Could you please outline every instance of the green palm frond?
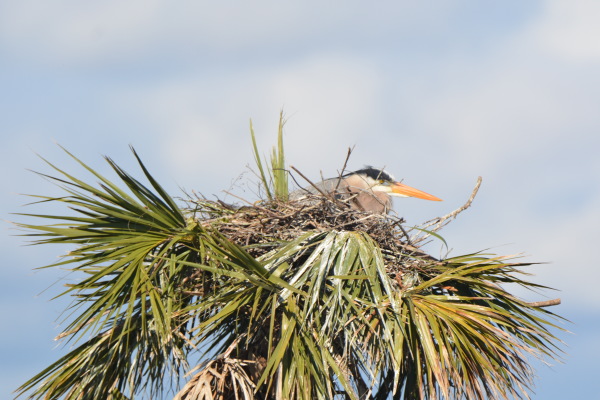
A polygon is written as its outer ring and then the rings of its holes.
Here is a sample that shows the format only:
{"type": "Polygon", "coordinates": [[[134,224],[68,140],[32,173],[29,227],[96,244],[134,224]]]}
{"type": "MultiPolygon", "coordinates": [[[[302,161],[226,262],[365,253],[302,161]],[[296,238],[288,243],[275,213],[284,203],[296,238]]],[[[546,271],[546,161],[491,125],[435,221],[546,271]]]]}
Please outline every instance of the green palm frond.
{"type": "Polygon", "coordinates": [[[283,139],[283,128],[285,124],[285,118],[282,110],[279,117],[277,146],[272,149],[270,163],[270,168],[265,168],[260,156],[252,123],[250,120],[250,130],[255,160],[260,175],[261,183],[269,200],[287,201],[288,197],[288,177],[285,162],[283,139]]]}
{"type": "Polygon", "coordinates": [[[287,173],[284,168],[281,114],[278,146],[266,171],[251,136],[262,182],[271,201],[255,207],[237,208],[203,199],[190,199],[183,207],[177,204],[152,177],[137,154],[133,152],[149,185],[144,185],[107,158],[120,183],[114,183],[71,155],[99,184],[92,186],[48,162],[59,176],[44,175],[64,189],[64,197],[33,196],[40,202],[59,202],[72,210],[64,215],[24,214],[50,224],[19,224],[37,244],[68,244],[75,247],[64,259],[47,267],[69,268],[77,278],[61,295],[74,298],[66,329],[59,337],[70,340],[75,348],[18,388],[19,395],[31,398],[98,399],[132,399],[144,393],[154,399],[165,395],[184,374],[190,378],[175,399],[184,400],[239,398],[349,399],[524,398],[532,385],[533,372],[528,361],[530,357],[555,359],[560,352],[552,332],[556,315],[512,296],[502,286],[517,284],[532,289],[545,289],[521,278],[527,265],[510,258],[479,253],[438,260],[403,242],[395,221],[336,207],[333,203],[307,207],[281,201],[287,198],[287,173]],[[371,231],[388,232],[394,248],[388,248],[364,227],[370,222],[371,231]]]}
{"type": "Polygon", "coordinates": [[[73,211],[73,215],[55,215],[21,214],[58,221],[50,225],[18,224],[24,228],[38,232],[28,235],[37,238],[36,244],[55,243],[69,244],[77,246],[63,260],[47,267],[68,267],[79,274],[81,281],[70,285],[60,296],[70,295],[75,299],[72,305],[75,316],[60,337],[66,337],[79,342],[90,336],[74,350],[37,375],[20,388],[21,392],[34,390],[34,398],[51,397],[80,398],[84,392],[88,398],[107,398],[114,390],[135,392],[150,385],[149,391],[161,392],[165,372],[175,372],[185,365],[188,346],[185,339],[178,333],[187,318],[179,312],[189,304],[191,297],[183,294],[178,290],[178,284],[186,277],[179,260],[197,261],[198,254],[189,250],[194,243],[195,228],[190,228],[184,215],[174,202],[150,175],[135,152],[136,158],[155,192],[144,186],[109,159],[107,161],[130,192],[129,194],[74,157],[79,163],[99,180],[99,188],[93,187],[49,163],[63,177],[57,178],[45,175],[60,185],[68,195],[58,198],[38,196],[41,201],[52,201],[64,203],[73,211]],[[155,379],[142,379],[145,375],[155,379]]]}
{"type": "MultiPolygon", "coordinates": [[[[379,384],[379,399],[391,393],[408,398],[418,397],[431,398],[495,398],[520,397],[531,383],[532,372],[527,363],[527,355],[555,357],[557,349],[552,343],[556,340],[546,326],[553,314],[539,308],[532,308],[497,286],[494,282],[513,283],[537,287],[514,276],[517,267],[528,265],[509,263],[501,258],[472,255],[451,259],[425,267],[431,278],[419,285],[405,290],[398,290],[398,284],[390,279],[383,257],[370,237],[362,232],[310,232],[258,259],[265,268],[296,290],[275,283],[269,287],[257,284],[248,286],[250,280],[237,276],[228,282],[226,291],[218,296],[229,304],[206,322],[198,325],[198,341],[202,342],[218,334],[223,342],[221,352],[243,334],[238,355],[247,360],[268,352],[261,376],[256,382],[258,392],[265,396],[277,385],[278,372],[282,377],[282,391],[301,399],[328,399],[341,389],[351,398],[362,398],[375,383],[379,384]],[[289,260],[304,260],[293,265],[289,260]]],[[[192,313],[205,311],[200,303],[192,307],[192,313]]]]}

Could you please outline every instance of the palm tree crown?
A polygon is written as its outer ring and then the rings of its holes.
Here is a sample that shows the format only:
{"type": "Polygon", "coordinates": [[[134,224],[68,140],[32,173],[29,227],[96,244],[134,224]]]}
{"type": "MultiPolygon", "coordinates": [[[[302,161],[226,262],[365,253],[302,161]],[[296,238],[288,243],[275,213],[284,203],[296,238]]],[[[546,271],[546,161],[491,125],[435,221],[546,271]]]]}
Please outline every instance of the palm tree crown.
{"type": "Polygon", "coordinates": [[[556,338],[550,333],[552,313],[514,297],[500,285],[514,283],[535,289],[541,287],[520,278],[520,268],[528,266],[505,257],[477,253],[438,260],[418,247],[425,237],[441,237],[431,230],[413,228],[411,239],[400,218],[362,212],[339,200],[323,197],[321,202],[307,204],[299,200],[287,200],[287,185],[280,124],[279,146],[273,151],[269,168],[263,164],[253,140],[258,169],[267,199],[255,205],[237,207],[196,197],[178,205],[153,178],[133,151],[150,186],[146,186],[106,158],[122,184],[115,184],[78,160],[101,183],[96,187],[50,164],[60,176],[47,176],[65,189],[65,197],[39,197],[40,201],[62,202],[74,212],[67,215],[25,214],[52,222],[48,224],[21,224],[38,243],[69,243],[74,249],[59,262],[46,267],[68,267],[80,277],[61,294],[73,297],[73,316],[60,338],[68,338],[76,347],[19,388],[19,394],[38,399],[132,399],[137,396],[165,397],[185,374],[187,380],[174,399],[419,399],[447,398],[492,399],[527,397],[533,374],[527,356],[556,358],[556,338]]]}

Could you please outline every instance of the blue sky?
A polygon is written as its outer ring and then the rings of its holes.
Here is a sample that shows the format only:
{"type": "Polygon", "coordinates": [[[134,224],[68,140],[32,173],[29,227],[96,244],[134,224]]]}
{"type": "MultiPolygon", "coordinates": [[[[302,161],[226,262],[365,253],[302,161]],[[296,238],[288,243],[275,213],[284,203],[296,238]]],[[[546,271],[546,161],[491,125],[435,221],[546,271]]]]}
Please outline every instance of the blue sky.
{"type": "MultiPolygon", "coordinates": [[[[600,233],[600,23],[600,3],[593,0],[476,2],[472,1],[398,1],[290,2],[116,1],[25,1],[0,3],[0,130],[3,139],[0,207],[4,221],[17,219],[8,213],[49,210],[22,206],[28,200],[17,193],[58,193],[55,188],[26,169],[49,172],[36,153],[71,171],[77,168],[55,144],[61,144],[100,171],[109,171],[101,156],[109,155],[128,170],[136,170],[127,145],[135,146],[157,179],[175,196],[183,188],[228,199],[222,191],[231,189],[252,200],[254,190],[241,184],[251,177],[245,166],[252,163],[247,122],[252,117],[260,145],[266,153],[274,141],[279,110],[283,108],[288,118],[285,134],[289,162],[311,177],[334,175],[343,163],[348,146],[356,146],[349,167],[383,166],[405,182],[445,199],[439,204],[406,199],[396,200],[396,211],[414,224],[448,213],[463,204],[480,174],[485,180],[473,206],[442,232],[454,255],[490,248],[496,254],[525,254],[525,260],[549,262],[531,269],[535,281],[561,290],[539,294],[516,291],[530,301],[561,296],[563,304],[552,309],[574,323],[564,325],[574,334],[559,334],[567,342],[565,363],[539,367],[533,399],[593,398],[600,347],[600,315],[599,264],[593,252],[600,233]]],[[[59,315],[67,302],[49,300],[60,291],[63,272],[32,269],[55,260],[68,249],[26,246],[9,224],[3,222],[0,348],[0,397],[6,398],[13,389],[65,352],[51,339],[61,332],[59,315]]]]}

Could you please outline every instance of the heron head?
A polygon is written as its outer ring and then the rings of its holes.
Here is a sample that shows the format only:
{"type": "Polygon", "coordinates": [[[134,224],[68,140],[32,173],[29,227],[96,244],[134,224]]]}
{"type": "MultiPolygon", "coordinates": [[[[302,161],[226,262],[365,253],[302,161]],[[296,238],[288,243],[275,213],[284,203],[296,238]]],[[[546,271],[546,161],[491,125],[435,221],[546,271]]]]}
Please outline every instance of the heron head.
{"type": "Polygon", "coordinates": [[[399,197],[411,197],[434,201],[441,201],[441,199],[418,189],[411,187],[395,180],[393,176],[384,170],[369,166],[346,175],[344,176],[347,177],[354,175],[362,178],[369,189],[375,193],[385,193],[390,196],[399,197]]]}

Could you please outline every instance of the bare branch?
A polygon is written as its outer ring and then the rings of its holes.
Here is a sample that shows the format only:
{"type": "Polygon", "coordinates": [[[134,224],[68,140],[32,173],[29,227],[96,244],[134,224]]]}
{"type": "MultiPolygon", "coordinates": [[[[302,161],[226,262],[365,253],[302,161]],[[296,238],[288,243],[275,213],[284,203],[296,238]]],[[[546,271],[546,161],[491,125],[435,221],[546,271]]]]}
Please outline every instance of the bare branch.
{"type": "Polygon", "coordinates": [[[544,307],[553,306],[561,304],[561,300],[562,299],[558,298],[557,299],[547,300],[548,301],[530,302],[526,303],[528,306],[533,307],[544,307]]]}
{"type": "Polygon", "coordinates": [[[338,177],[339,177],[338,182],[336,186],[336,192],[338,189],[340,184],[342,179],[341,179],[346,169],[347,163],[349,159],[354,148],[354,147],[351,148],[349,147],[341,172],[339,172],[338,177]]]}
{"type": "Polygon", "coordinates": [[[225,193],[242,201],[248,204],[249,206],[254,207],[271,215],[271,216],[275,216],[277,214],[267,208],[262,207],[256,204],[250,202],[243,198],[232,193],[227,191],[222,191],[225,193]]]}
{"type": "Polygon", "coordinates": [[[290,168],[294,170],[297,173],[304,179],[314,188],[325,197],[327,197],[329,196],[318,187],[308,178],[303,174],[296,168],[294,166],[290,166],[290,168]]]}
{"type": "Polygon", "coordinates": [[[292,169],[297,173],[304,179],[315,189],[324,197],[330,200],[336,204],[340,204],[340,202],[330,193],[326,193],[323,191],[308,178],[303,174],[296,168],[294,166],[290,166],[291,170],[292,169]]]}
{"type": "MultiPolygon", "coordinates": [[[[462,212],[471,206],[474,199],[477,194],[482,182],[482,177],[480,176],[477,180],[476,184],[469,198],[465,204],[457,209],[446,215],[445,216],[436,218],[425,223],[419,228],[431,232],[437,232],[453,220],[462,212]],[[432,226],[434,226],[432,229],[426,229],[432,226]]],[[[418,236],[424,231],[420,231],[418,234],[414,235],[411,239],[413,243],[417,243],[422,241],[432,235],[430,233],[426,233],[421,237],[418,236]]]]}

